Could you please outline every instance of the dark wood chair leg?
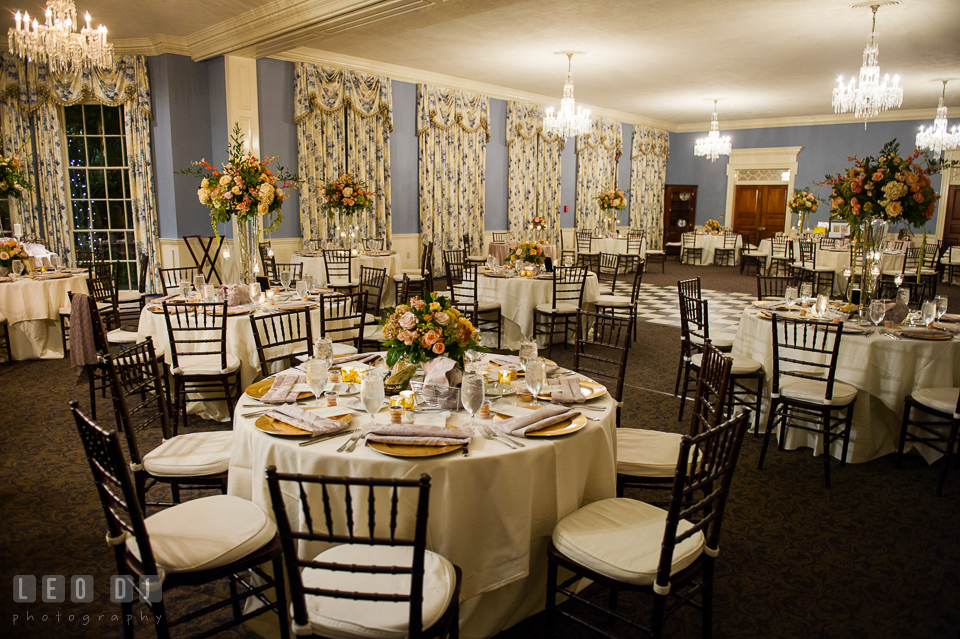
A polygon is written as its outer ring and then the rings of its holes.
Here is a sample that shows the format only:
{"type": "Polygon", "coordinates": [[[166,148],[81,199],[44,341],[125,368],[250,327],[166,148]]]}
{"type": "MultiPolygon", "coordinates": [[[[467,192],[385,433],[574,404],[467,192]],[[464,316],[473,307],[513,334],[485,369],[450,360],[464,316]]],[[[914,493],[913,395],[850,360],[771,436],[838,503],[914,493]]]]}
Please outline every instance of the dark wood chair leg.
{"type": "Polygon", "coordinates": [[[830,479],[830,412],[828,408],[820,414],[823,425],[823,454],[824,460],[825,488],[831,488],[830,479]]]}
{"type": "Polygon", "coordinates": [[[758,469],[762,470],[771,435],[773,431],[776,413],[780,403],[774,399],[771,402],[765,431],[758,464],[758,469]]]}
{"type": "Polygon", "coordinates": [[[896,461],[897,468],[901,468],[903,456],[906,440],[909,417],[912,407],[912,402],[910,397],[908,396],[906,400],[902,421],[898,447],[896,461]]]}

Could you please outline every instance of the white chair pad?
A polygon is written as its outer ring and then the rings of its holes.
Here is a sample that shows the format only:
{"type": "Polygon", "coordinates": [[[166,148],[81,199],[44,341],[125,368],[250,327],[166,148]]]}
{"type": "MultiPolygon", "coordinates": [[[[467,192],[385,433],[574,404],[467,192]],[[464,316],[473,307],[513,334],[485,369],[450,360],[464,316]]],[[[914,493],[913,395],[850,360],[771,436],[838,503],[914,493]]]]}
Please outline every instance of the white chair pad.
{"type": "Polygon", "coordinates": [[[144,469],[152,475],[163,477],[196,476],[219,474],[228,470],[233,435],[232,431],[216,431],[212,432],[199,432],[180,435],[166,441],[143,457],[144,469]]]}
{"type": "Polygon", "coordinates": [[[375,340],[380,341],[384,339],[382,332],[378,326],[366,326],[364,333],[364,340],[375,340]]]}
{"type": "Polygon", "coordinates": [[[666,245],[664,246],[682,246],[682,242],[668,242],[664,244],[666,245]]]}
{"type": "Polygon", "coordinates": [[[68,316],[72,313],[72,309],[69,305],[65,307],[61,307],[59,310],[59,314],[68,316]]]}
{"type": "Polygon", "coordinates": [[[364,324],[368,327],[372,325],[375,326],[379,324],[380,318],[371,314],[367,313],[365,316],[364,324]]]}
{"type": "MultiPolygon", "coordinates": [[[[152,549],[159,569],[166,573],[200,571],[225,565],[240,559],[257,550],[273,539],[277,532],[276,525],[258,506],[245,499],[228,495],[218,495],[189,501],[164,510],[145,519],[152,549]]],[[[140,556],[136,540],[131,536],[126,542],[127,550],[139,560],[140,556]]]]}
{"type": "MultiPolygon", "coordinates": [[[[192,356],[188,354],[178,354],[179,369],[183,374],[194,375],[217,375],[222,374],[221,367],[221,360],[220,356],[215,354],[205,355],[198,355],[192,356]]],[[[240,360],[235,356],[228,353],[226,356],[226,372],[231,373],[240,368],[240,360]]]]}
{"type": "MultiPolygon", "coordinates": [[[[557,549],[571,559],[599,573],[614,579],[638,585],[652,585],[656,578],[667,511],[633,499],[613,498],[589,504],[561,520],[554,530],[552,540],[557,549]]],[[[702,533],[698,532],[675,547],[671,571],[672,575],[688,566],[703,552],[704,540],[702,533]]],[[[680,520],[677,531],[678,535],[693,526],[685,520],[680,520]]]]}
{"type": "Polygon", "coordinates": [[[536,306],[536,310],[542,313],[549,314],[576,314],[578,310],[578,307],[572,304],[561,304],[554,308],[551,303],[543,303],[536,306]]]}
{"type": "Polygon", "coordinates": [[[360,284],[359,280],[349,279],[344,278],[340,277],[337,277],[328,279],[327,287],[333,288],[340,287],[356,287],[360,284]]]}
{"type": "Polygon", "coordinates": [[[107,337],[108,342],[114,344],[134,344],[138,341],[136,332],[119,329],[115,329],[108,332],[107,337]]]}
{"type": "MultiPolygon", "coordinates": [[[[735,340],[735,335],[720,333],[711,334],[710,341],[713,346],[720,349],[732,347],[735,340]]],[[[704,340],[697,336],[691,334],[690,338],[692,343],[699,345],[703,344],[704,340]]]]}
{"type": "Polygon", "coordinates": [[[142,294],[138,291],[118,291],[118,303],[125,303],[138,302],[141,300],[142,294]]]}
{"type": "Polygon", "coordinates": [[[676,469],[682,436],[680,434],[636,428],[618,428],[616,432],[617,436],[617,454],[616,471],[620,474],[642,477],[672,477],[676,469]]]}
{"type": "Polygon", "coordinates": [[[924,388],[913,392],[912,397],[917,401],[926,406],[938,411],[952,414],[957,410],[958,395],[960,392],[960,388],[938,387],[932,388],[924,388]]]}
{"type": "Polygon", "coordinates": [[[408,271],[404,270],[402,274],[394,276],[393,278],[397,283],[402,283],[403,279],[403,276],[405,273],[410,281],[422,281],[423,278],[421,274],[419,269],[413,271],[408,271]]]}
{"type": "MultiPolygon", "coordinates": [[[[823,403],[827,385],[826,381],[794,379],[788,379],[780,384],[780,397],[823,403]]],[[[833,397],[828,404],[840,406],[849,404],[856,398],[857,388],[835,380],[833,391],[833,397]]]]}
{"type": "Polygon", "coordinates": [[[481,262],[485,263],[487,259],[487,255],[471,255],[466,257],[467,261],[481,262]]]}
{"type": "MultiPolygon", "coordinates": [[[[306,605],[310,623],[315,634],[333,639],[403,639],[408,636],[409,618],[409,604],[397,602],[379,602],[323,597],[307,595],[306,605]]],[[[304,587],[366,592],[410,594],[410,575],[355,573],[307,568],[301,573],[304,587]]],[[[445,557],[426,550],[424,561],[424,575],[422,617],[423,628],[428,629],[438,622],[449,605],[455,589],[456,575],[454,567],[445,557]]],[[[411,566],[413,554],[412,547],[369,546],[357,544],[344,544],[328,549],[313,560],[333,563],[396,566],[411,566]]]]}
{"type": "Polygon", "coordinates": [[[633,306],[630,296],[603,294],[598,296],[597,300],[595,304],[597,306],[628,307],[633,306]]]}
{"type": "MultiPolygon", "coordinates": [[[[734,354],[725,354],[725,357],[732,358],[731,374],[736,375],[744,375],[754,373],[760,370],[762,367],[761,363],[747,357],[734,354]]],[[[691,364],[696,368],[700,368],[703,356],[701,352],[691,357],[691,364]]]]}
{"type": "Polygon", "coordinates": [[[334,342],[332,350],[334,356],[341,356],[346,355],[357,354],[358,352],[357,348],[346,343],[334,342]]]}
{"type": "Polygon", "coordinates": [[[488,312],[501,309],[501,305],[496,302],[488,302],[480,301],[478,305],[478,311],[481,313],[488,312]]]}

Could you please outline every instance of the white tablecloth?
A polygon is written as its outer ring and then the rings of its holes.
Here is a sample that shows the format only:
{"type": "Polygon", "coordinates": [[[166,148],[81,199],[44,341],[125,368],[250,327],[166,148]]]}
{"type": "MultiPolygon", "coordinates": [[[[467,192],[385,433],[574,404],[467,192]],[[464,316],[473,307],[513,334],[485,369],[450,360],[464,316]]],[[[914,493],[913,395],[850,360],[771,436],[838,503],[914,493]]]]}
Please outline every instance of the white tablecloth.
{"type": "MultiPolygon", "coordinates": [[[[507,242],[492,242],[488,244],[488,255],[494,256],[499,260],[499,264],[504,265],[511,250],[519,244],[515,241],[509,241],[507,242]]],[[[542,246],[544,250],[544,254],[556,263],[557,257],[555,244],[547,244],[542,246]]]]}
{"type": "MultiPolygon", "coordinates": [[[[816,256],[816,265],[830,268],[835,272],[833,295],[843,295],[846,285],[846,279],[843,274],[844,269],[850,266],[850,254],[849,249],[817,249],[816,256]]],[[[902,270],[905,257],[905,253],[894,251],[884,251],[880,265],[881,271],[898,271],[902,270]]],[[[772,250],[771,240],[764,239],[758,246],[758,253],[763,255],[768,268],[772,250]]],[[[800,256],[798,242],[794,241],[794,259],[799,262],[800,256]]]]}
{"type": "MultiPolygon", "coordinates": [[[[424,472],[432,476],[427,546],[461,567],[463,574],[460,609],[461,637],[467,639],[491,636],[544,608],[546,546],[557,522],[583,505],[615,496],[615,404],[608,394],[599,401],[607,407],[601,422],[588,421],[586,427],[570,436],[553,439],[524,439],[525,447],[514,451],[499,443],[474,436],[468,458],[456,453],[420,459],[388,457],[359,443],[354,453],[335,453],[345,437],[300,448],[298,438],[273,437],[256,429],[254,418],[235,417],[229,476],[229,494],[250,500],[272,514],[264,473],[265,466],[273,464],[282,472],[343,476],[415,478],[424,472]]],[[[292,514],[292,525],[298,528],[296,494],[290,494],[288,512],[292,514]]],[[[467,420],[466,414],[454,414],[447,423],[459,424],[467,420]]],[[[399,529],[409,527],[413,514],[405,511],[399,529]]],[[[353,419],[361,426],[369,423],[365,413],[353,419]]],[[[312,500],[316,519],[319,499],[312,500]]],[[[311,552],[323,550],[318,544],[311,552]]]]}
{"type": "MultiPolygon", "coordinates": [[[[481,275],[478,287],[480,300],[484,302],[495,302],[500,304],[502,315],[502,345],[505,349],[518,350],[520,341],[524,335],[532,337],[534,325],[534,309],[539,304],[552,302],[552,280],[535,278],[497,278],[481,275]]],[[[598,277],[592,272],[588,272],[584,287],[584,310],[591,310],[599,295],[598,277]]]]}
{"type": "MultiPolygon", "coordinates": [[[[716,249],[720,248],[724,248],[724,234],[701,234],[697,233],[695,237],[695,248],[702,248],[702,259],[698,262],[694,260],[690,262],[706,265],[713,264],[716,249]]],[[[741,237],[737,236],[734,258],[736,264],[739,259],[738,250],[742,243],[741,237]]],[[[693,258],[684,258],[691,260],[693,258]]]]}
{"type": "Polygon", "coordinates": [[[69,305],[69,292],[87,293],[86,273],[76,276],[38,281],[24,276],[14,282],[0,282],[0,313],[7,319],[14,360],[39,359],[58,359],[64,356],[59,321],[59,309],[69,305]]]}
{"type": "MultiPolygon", "coordinates": [[[[928,341],[905,338],[897,341],[876,334],[866,337],[844,333],[842,338],[836,379],[858,388],[848,459],[852,463],[864,462],[895,452],[898,444],[905,397],[915,390],[926,387],[947,387],[960,385],[960,340],[928,341]]],[[[772,332],[770,321],[759,317],[750,307],[742,315],[732,352],[758,360],[767,372],[767,394],[768,398],[773,367],[772,332]]],[[[786,444],[787,448],[810,447],[819,455],[822,451],[818,436],[791,428],[786,444]]],[[[919,450],[930,463],[940,455],[926,447],[919,450]]],[[[839,460],[843,442],[836,441],[831,449],[830,454],[839,460]]]]}
{"type": "MultiPolygon", "coordinates": [[[[386,269],[386,273],[380,305],[386,307],[395,305],[395,289],[394,276],[402,275],[402,263],[399,253],[395,252],[391,255],[379,256],[360,255],[354,258],[351,263],[351,274],[353,278],[359,279],[361,266],[386,269]]],[[[291,263],[302,263],[304,276],[311,275],[319,287],[327,284],[327,278],[324,260],[322,254],[315,256],[306,256],[295,254],[291,258],[291,263]]]]}

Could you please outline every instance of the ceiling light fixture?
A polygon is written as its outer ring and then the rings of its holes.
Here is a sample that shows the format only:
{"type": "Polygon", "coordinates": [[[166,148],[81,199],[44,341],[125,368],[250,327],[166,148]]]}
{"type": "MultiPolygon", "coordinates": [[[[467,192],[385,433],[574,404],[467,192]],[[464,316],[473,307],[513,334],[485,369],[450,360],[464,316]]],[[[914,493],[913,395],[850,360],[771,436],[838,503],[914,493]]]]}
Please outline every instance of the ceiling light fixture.
{"type": "Polygon", "coordinates": [[[957,148],[960,144],[960,131],[956,125],[948,132],[947,127],[947,108],[944,104],[945,92],[947,80],[943,80],[943,93],[939,101],[936,118],[932,127],[926,131],[922,125],[916,139],[916,146],[922,150],[926,149],[938,154],[946,150],[957,148]]]}
{"type": "Polygon", "coordinates": [[[546,115],[543,120],[543,131],[548,134],[554,134],[562,138],[590,133],[592,126],[589,111],[575,106],[574,87],[572,79],[572,55],[583,52],[556,52],[568,56],[568,74],[564,86],[560,109],[556,116],[553,115],[553,107],[546,109],[546,115]]]}
{"type": "Polygon", "coordinates": [[[876,14],[880,4],[898,4],[886,2],[869,5],[873,13],[873,24],[868,43],[863,52],[863,62],[859,76],[859,88],[856,78],[851,77],[850,82],[844,87],[842,76],[838,78],[839,86],[834,89],[832,103],[836,114],[854,112],[857,119],[863,118],[865,120],[891,108],[899,108],[902,104],[903,90],[899,85],[899,76],[894,74],[892,86],[888,86],[889,74],[885,75],[881,84],[878,62],[878,37],[876,31],[876,14]]]}
{"type": "Polygon", "coordinates": [[[32,21],[28,13],[21,15],[19,11],[15,14],[16,27],[8,30],[9,52],[27,60],[48,66],[52,70],[63,74],[73,71],[82,71],[92,67],[112,67],[114,46],[106,41],[107,28],[102,25],[93,30],[90,26],[91,17],[89,13],[84,14],[86,25],[77,32],[78,25],[75,3],[71,0],[48,0],[45,12],[45,23],[41,25],[35,17],[32,21]]]}
{"type": "Polygon", "coordinates": [[[697,139],[695,143],[694,152],[694,156],[700,156],[709,157],[712,163],[721,155],[729,155],[732,149],[732,144],[729,136],[720,137],[717,110],[717,100],[714,100],[714,111],[712,115],[711,125],[708,137],[697,139]]]}

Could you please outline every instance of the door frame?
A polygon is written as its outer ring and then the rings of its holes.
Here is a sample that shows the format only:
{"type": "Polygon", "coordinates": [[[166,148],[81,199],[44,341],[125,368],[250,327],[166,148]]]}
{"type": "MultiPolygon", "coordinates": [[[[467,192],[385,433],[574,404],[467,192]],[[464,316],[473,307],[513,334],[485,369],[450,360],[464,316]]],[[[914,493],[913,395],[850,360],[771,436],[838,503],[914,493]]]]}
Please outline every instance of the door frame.
{"type": "MultiPolygon", "coordinates": [[[[941,240],[943,239],[946,216],[947,196],[949,192],[949,186],[960,186],[960,168],[946,168],[941,175],[941,183],[939,191],[940,197],[937,210],[936,239],[941,240]]],[[[944,160],[960,160],[960,149],[953,149],[944,152],[944,160]]]]}
{"type": "MultiPolygon", "coordinates": [[[[787,202],[794,188],[798,167],[797,155],[803,149],[802,145],[794,147],[778,147],[743,149],[732,149],[727,167],[727,178],[724,227],[732,228],[735,188],[737,184],[752,184],[756,185],[773,184],[787,184],[787,202]],[[739,171],[748,169],[783,169],[789,171],[789,181],[738,181],[739,171]]],[[[785,210],[784,232],[789,232],[791,220],[789,212],[785,210]]]]}

